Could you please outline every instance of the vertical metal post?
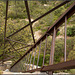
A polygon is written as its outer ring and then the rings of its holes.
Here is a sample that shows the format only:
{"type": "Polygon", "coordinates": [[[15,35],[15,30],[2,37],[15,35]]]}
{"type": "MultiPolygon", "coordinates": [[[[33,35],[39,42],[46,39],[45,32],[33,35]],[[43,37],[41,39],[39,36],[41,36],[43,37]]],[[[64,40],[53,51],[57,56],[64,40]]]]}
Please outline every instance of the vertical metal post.
{"type": "Polygon", "coordinates": [[[27,55],[27,59],[26,66],[27,64],[26,68],[26,72],[28,68],[28,57],[27,55]]]}
{"type": "Polygon", "coordinates": [[[51,71],[47,73],[49,74],[47,75],[53,75],[53,72],[51,71]]]}
{"type": "Polygon", "coordinates": [[[26,55],[25,58],[25,65],[24,63],[25,67],[25,72],[26,70],[26,55]]]}
{"type": "Polygon", "coordinates": [[[54,26],[54,29],[52,39],[52,43],[50,55],[50,60],[49,65],[53,64],[54,58],[55,45],[55,41],[56,33],[56,28],[54,26]]]}
{"type": "Polygon", "coordinates": [[[36,45],[35,51],[33,63],[32,68],[33,70],[35,59],[37,47],[36,45]]]}
{"type": "MultiPolygon", "coordinates": [[[[50,55],[50,60],[49,65],[52,65],[54,60],[54,55],[55,47],[55,43],[56,31],[56,27],[54,27],[54,29],[52,39],[52,43],[50,55]]],[[[53,75],[53,74],[52,70],[50,73],[49,71],[49,75],[53,75]]]]}
{"type": "Polygon", "coordinates": [[[6,13],[5,22],[4,33],[4,46],[3,57],[5,54],[5,44],[6,32],[7,21],[7,17],[8,9],[8,0],[6,0],[6,13]]]}
{"type": "Polygon", "coordinates": [[[33,39],[34,44],[35,42],[34,33],[33,32],[31,20],[29,9],[27,0],[24,0],[25,4],[28,17],[30,26],[31,32],[33,39]]]}
{"type": "Polygon", "coordinates": [[[30,69],[32,59],[33,51],[32,52],[30,61],[29,68],[30,69]]]}
{"type": "Polygon", "coordinates": [[[26,72],[27,70],[27,56],[26,58],[26,72]]]}
{"type": "Polygon", "coordinates": [[[28,64],[30,56],[30,53],[29,53],[27,65],[28,65],[28,69],[29,68],[29,64],[28,64]]]}
{"type": "Polygon", "coordinates": [[[46,52],[47,42],[47,36],[46,34],[45,46],[44,52],[43,61],[43,65],[44,67],[45,56],[46,52]]]}
{"type": "Polygon", "coordinates": [[[40,41],[39,50],[39,51],[37,63],[37,69],[38,67],[39,59],[41,47],[41,43],[40,41]]]}
{"type": "Polygon", "coordinates": [[[6,0],[6,12],[5,23],[4,34],[4,41],[6,37],[6,29],[7,23],[7,19],[8,7],[8,0],[6,0]]]}
{"type": "Polygon", "coordinates": [[[64,43],[65,41],[64,45],[65,45],[64,57],[64,61],[66,61],[66,43],[67,37],[66,39],[67,35],[67,25],[66,27],[67,21],[67,16],[65,16],[65,37],[64,35],[65,38],[64,43]]]}

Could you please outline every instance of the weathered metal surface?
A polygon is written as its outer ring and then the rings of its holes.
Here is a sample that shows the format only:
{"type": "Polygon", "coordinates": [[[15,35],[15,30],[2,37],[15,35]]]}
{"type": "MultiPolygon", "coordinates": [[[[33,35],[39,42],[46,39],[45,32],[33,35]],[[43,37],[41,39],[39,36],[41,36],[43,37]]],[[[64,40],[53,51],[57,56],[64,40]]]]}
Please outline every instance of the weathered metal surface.
{"type": "Polygon", "coordinates": [[[33,51],[32,52],[30,60],[29,68],[30,70],[31,60],[32,62],[33,51]]]}
{"type": "Polygon", "coordinates": [[[38,69],[39,60],[41,48],[41,41],[39,47],[39,52],[37,62],[37,67],[38,69]]]}
{"type": "Polygon", "coordinates": [[[67,22],[67,16],[65,16],[65,33],[64,40],[65,44],[64,42],[65,49],[64,54],[64,61],[66,61],[66,46],[67,34],[67,24],[66,26],[67,22]]]}
{"type": "Polygon", "coordinates": [[[53,35],[52,38],[52,42],[50,55],[50,60],[49,65],[52,65],[54,60],[54,55],[55,47],[55,43],[56,31],[56,27],[54,27],[53,35]]]}
{"type": "Polygon", "coordinates": [[[63,70],[64,70],[68,69],[66,70],[71,69],[75,69],[75,60],[71,60],[69,61],[68,61],[60,63],[47,66],[43,66],[42,68],[33,69],[35,70],[23,71],[24,72],[32,72],[39,71],[43,72],[50,71],[63,70]]]}
{"type": "Polygon", "coordinates": [[[34,44],[35,42],[34,33],[33,32],[31,20],[29,11],[28,2],[25,0],[24,0],[25,4],[28,17],[29,21],[29,23],[32,35],[33,39],[34,44]]]}
{"type": "Polygon", "coordinates": [[[7,19],[8,7],[8,0],[6,2],[6,11],[5,22],[4,33],[4,46],[3,57],[5,54],[5,45],[6,41],[5,40],[6,36],[6,32],[7,24],[7,19]]]}
{"type": "Polygon", "coordinates": [[[36,45],[35,51],[33,63],[32,69],[33,69],[35,60],[36,53],[37,47],[36,45]]]}
{"type": "MultiPolygon", "coordinates": [[[[50,60],[49,65],[52,65],[54,62],[54,57],[55,47],[55,43],[56,31],[56,27],[54,27],[53,35],[52,38],[52,42],[50,55],[50,60]]],[[[48,71],[49,75],[53,75],[53,72],[49,72],[48,71]]]]}
{"type": "Polygon", "coordinates": [[[8,8],[8,0],[6,0],[6,11],[5,22],[4,33],[4,41],[6,37],[6,30],[7,24],[7,20],[8,8]]]}
{"type": "Polygon", "coordinates": [[[52,71],[61,70],[70,69],[74,69],[75,67],[75,60],[70,60],[72,61],[61,62],[63,63],[54,64],[49,66],[43,67],[42,71],[52,71]]]}
{"type": "Polygon", "coordinates": [[[43,67],[44,65],[45,57],[47,45],[47,36],[46,34],[45,46],[44,52],[43,61],[43,67]]]}
{"type": "Polygon", "coordinates": [[[51,71],[47,73],[49,74],[47,75],[53,75],[53,72],[51,71]]]}
{"type": "MultiPolygon", "coordinates": [[[[27,56],[26,58],[26,62],[24,63],[27,63],[27,56]]],[[[27,66],[25,66],[26,68],[26,72],[27,70],[27,66]]]]}
{"type": "Polygon", "coordinates": [[[44,35],[40,38],[39,39],[29,50],[27,50],[25,54],[16,62],[14,63],[16,64],[12,65],[10,69],[14,66],[21,60],[29,53],[31,52],[29,51],[33,51],[31,50],[37,46],[35,45],[37,45],[41,42],[39,41],[43,41],[46,37],[47,33],[49,34],[53,32],[54,27],[56,27],[56,29],[64,23],[64,19],[67,14],[67,19],[75,13],[75,1],[64,13],[56,22],[52,25],[44,35]]]}

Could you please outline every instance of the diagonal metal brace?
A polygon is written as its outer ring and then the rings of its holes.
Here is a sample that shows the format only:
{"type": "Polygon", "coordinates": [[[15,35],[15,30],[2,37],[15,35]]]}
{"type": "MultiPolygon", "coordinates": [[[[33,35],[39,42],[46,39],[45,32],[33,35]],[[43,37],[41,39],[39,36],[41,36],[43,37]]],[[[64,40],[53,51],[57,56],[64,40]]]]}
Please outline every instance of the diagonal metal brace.
{"type": "Polygon", "coordinates": [[[33,32],[31,20],[29,11],[28,2],[24,0],[25,4],[28,17],[30,26],[33,39],[33,40],[35,44],[34,33],[33,32]]]}

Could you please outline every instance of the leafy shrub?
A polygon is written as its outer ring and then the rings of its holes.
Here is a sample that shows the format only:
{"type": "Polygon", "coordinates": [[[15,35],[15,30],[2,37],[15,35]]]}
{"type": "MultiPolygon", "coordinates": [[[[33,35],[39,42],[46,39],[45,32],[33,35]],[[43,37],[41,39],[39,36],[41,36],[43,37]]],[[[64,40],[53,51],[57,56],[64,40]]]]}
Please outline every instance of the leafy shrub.
{"type": "Polygon", "coordinates": [[[41,0],[41,4],[47,4],[47,0],[41,0]]]}
{"type": "Polygon", "coordinates": [[[75,50],[71,50],[73,51],[70,51],[68,56],[69,60],[74,60],[75,58],[75,50]]]}
{"type": "Polygon", "coordinates": [[[15,18],[25,19],[27,16],[26,17],[25,13],[21,12],[17,12],[17,14],[15,11],[11,11],[8,16],[10,18],[17,19],[15,18]]]}
{"type": "Polygon", "coordinates": [[[59,36],[57,35],[61,35],[60,34],[59,30],[56,35],[59,36]]]}
{"type": "Polygon", "coordinates": [[[67,36],[75,36],[75,26],[71,26],[73,27],[68,27],[67,30],[67,36]]]}

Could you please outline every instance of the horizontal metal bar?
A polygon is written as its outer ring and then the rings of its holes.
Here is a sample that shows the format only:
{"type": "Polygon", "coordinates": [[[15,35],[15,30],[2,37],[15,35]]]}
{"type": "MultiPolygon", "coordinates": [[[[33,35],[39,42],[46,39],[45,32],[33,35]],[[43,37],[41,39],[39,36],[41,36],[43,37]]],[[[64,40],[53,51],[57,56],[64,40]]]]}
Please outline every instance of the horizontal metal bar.
{"type": "Polygon", "coordinates": [[[71,69],[75,69],[75,60],[71,61],[69,61],[56,64],[47,66],[42,69],[42,71],[53,71],[60,70],[71,69]]]}
{"type": "Polygon", "coordinates": [[[5,38],[7,40],[12,41],[18,43],[25,45],[27,44],[17,41],[11,39],[5,38]]]}
{"type": "Polygon", "coordinates": [[[71,69],[75,69],[75,60],[72,60],[68,61],[60,63],[47,66],[43,66],[42,68],[38,68],[33,70],[25,71],[21,71],[24,73],[29,72],[42,71],[40,72],[53,71],[60,70],[64,70],[68,69],[66,70],[71,69]]]}
{"type": "MultiPolygon", "coordinates": [[[[33,23],[42,18],[48,14],[52,12],[58,8],[71,1],[65,1],[63,2],[57,6],[47,12],[33,21],[30,23],[33,23]]],[[[28,24],[26,25],[12,34],[7,37],[8,38],[12,36],[22,30],[30,25],[31,24],[28,24]]]]}
{"type": "Polygon", "coordinates": [[[29,53],[31,52],[29,51],[33,51],[31,50],[37,46],[35,45],[37,45],[41,42],[39,41],[43,41],[46,37],[47,33],[49,33],[53,32],[54,27],[56,27],[56,29],[64,23],[64,19],[66,14],[68,19],[70,17],[75,13],[75,1],[64,13],[61,17],[60,15],[60,17],[49,29],[44,35],[40,37],[36,43],[28,50],[26,52],[18,61],[14,63],[14,65],[12,65],[10,69],[15,65],[29,53]]]}

